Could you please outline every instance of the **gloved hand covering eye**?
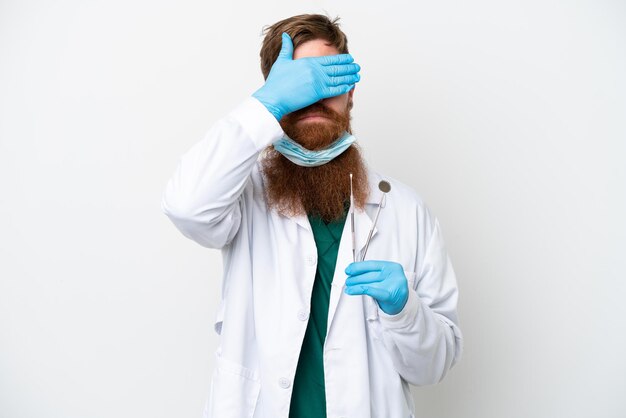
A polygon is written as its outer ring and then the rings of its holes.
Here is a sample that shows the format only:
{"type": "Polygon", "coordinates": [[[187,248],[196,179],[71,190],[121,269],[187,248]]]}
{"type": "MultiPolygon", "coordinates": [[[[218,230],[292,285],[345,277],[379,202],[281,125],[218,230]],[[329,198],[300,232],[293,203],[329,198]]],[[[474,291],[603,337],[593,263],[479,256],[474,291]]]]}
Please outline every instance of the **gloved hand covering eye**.
{"type": "Polygon", "coordinates": [[[251,95],[256,98],[275,116],[278,121],[286,114],[305,107],[317,102],[322,99],[339,95],[349,92],[360,79],[359,71],[361,66],[353,62],[353,57],[349,54],[343,54],[314,57],[305,57],[293,60],[293,44],[289,35],[283,31],[281,50],[269,73],[264,85],[251,95]]]}
{"type": "Polygon", "coordinates": [[[401,264],[387,261],[367,260],[368,261],[354,262],[349,264],[344,272],[350,276],[346,279],[346,283],[345,293],[352,295],[368,295],[374,298],[377,302],[380,308],[388,315],[394,315],[400,312],[404,308],[409,296],[408,282],[401,264]]]}

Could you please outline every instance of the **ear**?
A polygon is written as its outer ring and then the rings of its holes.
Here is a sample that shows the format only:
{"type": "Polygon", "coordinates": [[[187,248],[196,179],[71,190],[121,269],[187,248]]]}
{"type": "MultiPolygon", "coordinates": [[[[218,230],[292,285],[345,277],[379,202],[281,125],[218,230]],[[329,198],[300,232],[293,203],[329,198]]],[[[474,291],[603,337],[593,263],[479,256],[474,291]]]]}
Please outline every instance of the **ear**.
{"type": "Polygon", "coordinates": [[[356,84],[355,87],[351,89],[348,93],[348,110],[351,110],[353,107],[353,97],[354,91],[356,88],[356,84]]]}

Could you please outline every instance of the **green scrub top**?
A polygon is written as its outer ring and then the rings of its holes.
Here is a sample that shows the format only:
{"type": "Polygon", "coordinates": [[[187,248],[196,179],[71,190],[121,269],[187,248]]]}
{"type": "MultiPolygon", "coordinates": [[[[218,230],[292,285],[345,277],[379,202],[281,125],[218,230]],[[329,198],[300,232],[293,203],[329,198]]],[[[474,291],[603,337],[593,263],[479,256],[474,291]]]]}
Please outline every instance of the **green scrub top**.
{"type": "Polygon", "coordinates": [[[326,418],[326,406],[324,372],[323,355],[323,348],[326,335],[329,304],[330,291],[336,264],[340,240],[350,204],[346,204],[343,216],[338,220],[327,223],[317,216],[308,216],[313,232],[317,248],[318,264],[311,299],[309,320],[302,345],[294,381],[289,414],[289,418],[326,418]]]}

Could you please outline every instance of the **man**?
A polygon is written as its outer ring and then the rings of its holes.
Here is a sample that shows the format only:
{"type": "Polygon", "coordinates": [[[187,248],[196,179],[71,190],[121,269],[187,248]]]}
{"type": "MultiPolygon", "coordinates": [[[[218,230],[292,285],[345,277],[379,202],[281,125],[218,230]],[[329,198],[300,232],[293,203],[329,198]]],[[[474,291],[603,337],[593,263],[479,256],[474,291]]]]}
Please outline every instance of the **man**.
{"type": "Polygon", "coordinates": [[[458,291],[455,276],[446,251],[438,222],[411,187],[369,169],[361,157],[350,127],[350,111],[360,68],[348,52],[346,37],[335,22],[322,15],[301,15],[285,19],[269,27],[260,53],[265,84],[209,129],[205,137],[183,155],[163,195],[162,210],[185,236],[208,248],[222,249],[224,271],[220,304],[214,329],[221,336],[204,417],[317,417],[414,417],[415,409],[408,386],[438,383],[462,355],[462,339],[456,311],[458,291]],[[346,220],[354,209],[355,252],[352,247],[351,222],[346,220]],[[381,180],[387,181],[392,189],[379,190],[381,180]],[[351,178],[354,200],[350,200],[351,178]]]}

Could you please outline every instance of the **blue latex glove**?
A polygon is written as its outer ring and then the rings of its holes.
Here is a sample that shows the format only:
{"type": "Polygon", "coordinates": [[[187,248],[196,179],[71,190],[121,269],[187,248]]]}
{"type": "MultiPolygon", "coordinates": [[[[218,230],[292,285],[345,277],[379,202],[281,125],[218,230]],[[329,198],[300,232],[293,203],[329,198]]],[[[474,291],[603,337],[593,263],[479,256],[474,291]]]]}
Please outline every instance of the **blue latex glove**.
{"type": "Polygon", "coordinates": [[[310,105],[326,98],[340,95],[349,92],[360,79],[359,71],[361,66],[353,62],[353,57],[349,54],[343,54],[313,57],[305,57],[293,60],[293,44],[289,35],[283,31],[281,50],[277,59],[272,66],[264,85],[251,95],[256,98],[275,116],[278,121],[286,114],[310,105]]]}
{"type": "Polygon", "coordinates": [[[346,279],[346,283],[345,293],[352,295],[368,295],[374,298],[377,302],[380,308],[387,314],[394,315],[400,312],[404,307],[408,299],[409,291],[408,286],[408,282],[401,264],[387,261],[367,260],[368,261],[354,262],[349,264],[344,272],[350,276],[346,279]]]}

